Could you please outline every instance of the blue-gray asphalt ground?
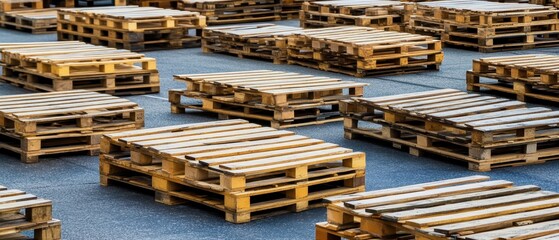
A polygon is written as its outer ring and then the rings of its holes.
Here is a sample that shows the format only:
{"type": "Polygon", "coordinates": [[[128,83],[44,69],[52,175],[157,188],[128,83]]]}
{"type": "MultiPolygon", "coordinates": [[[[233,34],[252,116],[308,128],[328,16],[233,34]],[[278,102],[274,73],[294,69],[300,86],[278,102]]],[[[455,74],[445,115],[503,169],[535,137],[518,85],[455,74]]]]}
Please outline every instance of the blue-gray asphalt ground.
{"type": "MultiPolygon", "coordinates": [[[[238,225],[226,222],[222,213],[196,204],[168,206],[157,203],[153,200],[153,194],[122,186],[101,187],[98,182],[98,158],[75,154],[41,158],[39,163],[28,165],[21,163],[16,155],[0,151],[0,185],[23,190],[54,201],[54,217],[62,220],[63,238],[68,239],[308,239],[314,239],[314,223],[326,220],[325,209],[315,209],[299,213],[292,213],[238,225]]],[[[168,89],[185,88],[184,83],[173,81],[174,74],[219,72],[264,69],[287,71],[331,77],[354,81],[370,83],[365,89],[365,96],[369,97],[445,88],[465,89],[465,72],[471,68],[472,59],[481,57],[536,53],[558,54],[559,48],[547,48],[525,51],[513,51],[504,53],[484,54],[473,51],[445,48],[445,59],[440,71],[392,76],[358,78],[291,65],[275,65],[266,61],[243,59],[221,54],[204,54],[197,48],[191,49],[145,52],[147,56],[157,58],[161,81],[161,94],[125,97],[145,107],[146,127],[155,127],[217,120],[215,115],[190,111],[186,114],[177,115],[171,114],[169,104],[166,100],[168,89]]],[[[330,124],[289,129],[300,134],[332,142],[367,154],[366,189],[373,190],[444,179],[481,174],[467,170],[466,164],[436,156],[416,157],[377,141],[347,140],[343,138],[343,124],[339,122],[330,124]]],[[[510,180],[518,184],[536,184],[547,190],[559,191],[559,161],[552,161],[545,164],[497,169],[484,174],[493,178],[510,180]]],[[[56,41],[56,35],[32,35],[0,28],[0,42],[56,41]]],[[[0,95],[21,94],[29,91],[0,82],[0,95]]],[[[279,24],[297,25],[297,21],[286,21],[279,24]]]]}

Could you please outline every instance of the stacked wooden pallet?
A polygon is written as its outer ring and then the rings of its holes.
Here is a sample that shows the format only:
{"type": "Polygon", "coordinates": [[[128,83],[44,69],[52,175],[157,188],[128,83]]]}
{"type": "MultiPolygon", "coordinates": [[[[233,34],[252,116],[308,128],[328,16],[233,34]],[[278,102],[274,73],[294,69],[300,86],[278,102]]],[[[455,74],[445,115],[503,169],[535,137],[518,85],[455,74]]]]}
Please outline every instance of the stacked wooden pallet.
{"type": "Polygon", "coordinates": [[[556,27],[559,23],[559,10],[552,7],[531,4],[513,3],[500,3],[481,1],[476,1],[474,5],[470,0],[460,0],[456,1],[443,1],[420,3],[416,5],[416,11],[410,22],[410,31],[417,33],[440,35],[442,40],[445,44],[478,49],[481,52],[489,52],[551,46],[559,45],[559,31],[556,27]]]}
{"type": "Polygon", "coordinates": [[[445,240],[458,239],[480,240],[491,239],[557,239],[559,230],[559,193],[541,190],[538,186],[532,185],[515,186],[511,181],[497,180],[488,181],[490,177],[480,176],[468,177],[439,181],[327,198],[327,222],[316,224],[316,240],[353,239],[393,239],[398,236],[412,235],[404,239],[445,240]]]}
{"type": "Polygon", "coordinates": [[[395,1],[383,0],[333,0],[329,1],[316,1],[303,3],[300,19],[301,27],[307,28],[316,27],[330,27],[346,25],[350,25],[370,27],[378,29],[387,30],[399,31],[403,30],[413,10],[413,5],[395,1]]]}
{"type": "Polygon", "coordinates": [[[55,9],[39,9],[37,10],[23,10],[0,13],[0,26],[6,28],[19,30],[34,33],[32,34],[49,33],[56,32],[57,26],[57,22],[56,18],[57,10],[55,9]]]}
{"type": "Polygon", "coordinates": [[[476,94],[469,94],[451,89],[438,90],[373,98],[357,98],[340,102],[340,109],[345,118],[345,137],[351,139],[358,136],[372,137],[390,142],[397,148],[407,146],[412,154],[431,153],[468,162],[470,170],[487,171],[499,167],[541,163],[551,160],[559,159],[559,125],[559,112],[546,108],[538,107],[526,108],[525,103],[476,94]],[[372,127],[370,123],[377,124],[372,127]]]}
{"type": "Polygon", "coordinates": [[[205,18],[198,13],[194,12],[182,11],[149,7],[126,6],[126,7],[85,8],[77,9],[61,9],[58,13],[58,40],[76,40],[93,44],[139,51],[148,50],[191,47],[200,45],[199,30],[206,25],[205,18]]]}
{"type": "Polygon", "coordinates": [[[208,27],[203,30],[202,39],[202,48],[203,52],[216,52],[232,54],[242,58],[248,57],[271,60],[276,64],[287,63],[287,37],[302,30],[296,27],[283,26],[270,24],[255,24],[253,25],[237,25],[222,27],[208,27]]]}
{"type": "Polygon", "coordinates": [[[12,189],[8,189],[0,185],[0,226],[2,226],[0,233],[0,239],[29,239],[29,237],[22,234],[30,231],[34,232],[32,239],[39,240],[61,240],[61,221],[52,218],[52,202],[38,197],[20,190],[12,189]]]}
{"type": "Polygon", "coordinates": [[[120,182],[156,191],[156,201],[168,204],[191,202],[205,205],[225,212],[227,221],[237,223],[247,222],[262,217],[289,211],[299,212],[318,206],[323,206],[322,199],[329,196],[354,193],[364,191],[365,155],[336,145],[298,135],[288,131],[278,130],[249,123],[243,120],[228,120],[222,121],[191,124],[133,131],[106,135],[101,139],[102,153],[100,160],[101,184],[105,186],[113,182],[120,182]]]}
{"type": "Polygon", "coordinates": [[[208,25],[228,24],[264,21],[281,20],[281,15],[282,9],[281,0],[182,0],[178,2],[178,9],[189,11],[198,12],[207,18],[208,25]]]}
{"type": "Polygon", "coordinates": [[[156,67],[156,60],[137,53],[100,46],[96,46],[80,42],[32,42],[30,43],[0,43],[0,48],[2,56],[3,71],[0,79],[15,85],[38,91],[64,91],[76,89],[84,89],[118,95],[141,94],[159,92],[159,76],[156,67]]]}
{"type": "Polygon", "coordinates": [[[44,5],[47,7],[73,8],[76,7],[92,7],[113,6],[126,6],[127,4],[126,0],[43,0],[44,5]]]}
{"type": "Polygon", "coordinates": [[[366,27],[344,26],[338,27],[315,29],[306,29],[303,33],[291,35],[288,40],[288,63],[300,65],[328,71],[343,73],[359,77],[369,75],[394,74],[425,70],[438,70],[443,58],[441,42],[431,37],[413,34],[379,30],[366,27]]]}
{"type": "Polygon", "coordinates": [[[137,129],[143,127],[144,121],[144,111],[137,104],[121,98],[99,93],[80,90],[60,92],[1,96],[0,101],[0,148],[20,154],[22,162],[33,163],[38,161],[39,156],[54,154],[86,151],[91,155],[97,154],[99,147],[99,142],[102,134],[137,129]]]}
{"type": "Polygon", "coordinates": [[[324,77],[319,77],[294,73],[264,70],[251,71],[180,75],[175,76],[176,80],[186,82],[187,86],[186,90],[170,90],[169,97],[173,113],[183,113],[186,108],[197,109],[210,112],[218,113],[220,118],[226,118],[230,116],[246,118],[271,122],[271,126],[275,128],[282,128],[324,123],[342,120],[339,114],[338,105],[339,100],[363,96],[363,87],[369,84],[346,81],[324,77]],[[184,97],[198,99],[202,104],[183,104],[180,99],[184,97]]]}
{"type": "Polygon", "coordinates": [[[518,100],[525,101],[530,98],[559,102],[559,85],[558,81],[559,73],[559,57],[548,55],[519,55],[515,56],[495,57],[478,59],[473,61],[473,69],[467,72],[467,85],[469,91],[479,91],[483,88],[494,90],[507,93],[515,94],[518,100]],[[480,81],[481,77],[485,81],[480,81]]]}

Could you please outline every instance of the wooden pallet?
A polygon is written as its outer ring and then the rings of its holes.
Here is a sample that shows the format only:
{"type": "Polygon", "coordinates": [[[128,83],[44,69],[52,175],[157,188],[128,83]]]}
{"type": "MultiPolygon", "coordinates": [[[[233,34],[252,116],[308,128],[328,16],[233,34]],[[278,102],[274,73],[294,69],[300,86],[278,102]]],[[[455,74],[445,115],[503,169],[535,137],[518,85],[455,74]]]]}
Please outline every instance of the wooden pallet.
{"type": "Polygon", "coordinates": [[[408,146],[411,154],[431,153],[468,162],[470,170],[481,171],[489,171],[494,168],[508,166],[515,166],[541,163],[559,158],[558,138],[556,133],[559,129],[555,124],[559,121],[559,113],[550,109],[540,107],[528,108],[521,102],[475,94],[469,94],[452,89],[438,90],[374,98],[359,98],[340,102],[340,110],[345,117],[344,125],[346,138],[351,139],[358,136],[372,137],[390,142],[396,147],[408,146]],[[375,123],[375,127],[365,123],[375,123]]]}
{"type": "Polygon", "coordinates": [[[4,65],[0,79],[19,86],[38,91],[66,91],[78,89],[83,89],[119,95],[141,94],[159,92],[159,77],[155,59],[146,57],[142,54],[100,46],[96,46],[79,42],[66,42],[62,44],[56,43],[50,43],[0,44],[2,55],[1,61],[4,65]]]}
{"type": "Polygon", "coordinates": [[[327,71],[338,72],[359,77],[370,75],[393,74],[417,71],[438,69],[443,59],[443,54],[440,41],[427,36],[379,30],[366,27],[355,27],[345,26],[329,28],[304,30],[302,34],[295,34],[288,39],[288,63],[301,65],[327,71]]]}
{"type": "Polygon", "coordinates": [[[351,25],[369,27],[385,30],[401,31],[409,19],[413,6],[411,5],[398,2],[383,0],[376,0],[372,1],[368,0],[334,0],[332,1],[319,1],[307,2],[302,5],[302,10],[300,14],[301,27],[307,28],[318,27],[332,27],[346,25],[351,25]]]}
{"type": "Polygon", "coordinates": [[[256,70],[254,71],[180,75],[175,76],[176,80],[186,82],[187,86],[186,90],[172,90],[169,94],[169,99],[173,113],[184,113],[186,108],[197,109],[219,114],[219,118],[227,118],[228,116],[267,121],[275,128],[283,128],[319,124],[341,120],[338,109],[338,100],[362,96],[365,83],[359,83],[323,77],[293,73],[264,70],[256,70]],[[201,101],[202,105],[188,104],[183,104],[181,100],[183,96],[201,101]]]}
{"type": "Polygon", "coordinates": [[[88,8],[58,10],[58,40],[77,40],[93,44],[139,51],[174,48],[195,47],[199,46],[200,38],[200,29],[206,26],[205,17],[195,12],[182,11],[149,7],[126,6],[122,7],[88,8]]]}
{"type": "Polygon", "coordinates": [[[181,200],[200,203],[225,212],[227,221],[238,223],[248,222],[262,213],[275,213],[289,210],[298,212],[320,205],[320,199],[340,192],[354,193],[364,191],[365,154],[335,145],[297,135],[291,132],[264,127],[241,120],[227,120],[141,130],[105,135],[101,142],[101,185],[108,185],[112,180],[156,190],[157,199],[161,202],[171,204],[181,200]]]}
{"type": "Polygon", "coordinates": [[[0,239],[30,239],[21,234],[30,231],[34,232],[32,239],[39,240],[61,240],[61,225],[60,221],[52,218],[52,202],[38,197],[20,190],[8,189],[0,185],[0,224],[2,227],[0,234],[0,239]]]}
{"type": "MultiPolygon", "coordinates": [[[[489,177],[481,176],[466,177],[413,185],[328,198],[327,215],[328,223],[341,229],[358,226],[359,231],[365,232],[383,239],[391,238],[400,231],[410,234],[416,239],[442,240],[447,239],[469,239],[473,240],[490,239],[555,239],[559,230],[558,217],[559,193],[541,190],[538,186],[531,185],[515,186],[511,181],[497,180],[489,181],[489,177]]],[[[315,238],[321,240],[327,238],[315,238]]]]}
{"type": "Polygon", "coordinates": [[[189,11],[198,12],[207,18],[207,22],[209,25],[232,24],[264,21],[281,20],[282,7],[281,0],[182,0],[178,2],[178,9],[189,11]]]}
{"type": "Polygon", "coordinates": [[[43,7],[43,1],[39,0],[1,0],[0,3],[0,13],[10,12],[12,11],[21,10],[42,9],[43,7]]]}
{"type": "Polygon", "coordinates": [[[439,34],[444,44],[478,49],[481,52],[490,52],[553,46],[559,45],[559,30],[555,27],[559,22],[558,10],[552,7],[521,3],[505,3],[478,1],[474,5],[469,1],[458,0],[460,1],[443,1],[420,3],[416,5],[416,10],[411,22],[410,30],[414,32],[428,32],[439,34]]]}
{"type": "Polygon", "coordinates": [[[473,61],[473,69],[467,72],[467,85],[469,91],[479,91],[483,88],[499,91],[516,95],[517,100],[521,101],[525,101],[529,98],[558,102],[559,98],[557,94],[559,90],[558,80],[559,72],[556,67],[559,66],[559,57],[550,55],[514,55],[516,56],[495,57],[478,59],[473,61]],[[482,83],[481,78],[485,79],[482,83]],[[486,79],[492,82],[485,81],[486,79]]]}
{"type": "Polygon", "coordinates": [[[225,53],[235,55],[241,58],[254,58],[272,60],[274,64],[287,63],[287,37],[302,30],[301,28],[292,27],[269,24],[256,24],[252,25],[229,25],[225,27],[208,27],[203,30],[202,41],[202,52],[214,52],[225,53]]]}
{"type": "Polygon", "coordinates": [[[12,29],[29,32],[33,34],[39,34],[56,32],[56,9],[41,9],[37,10],[22,10],[3,13],[0,13],[0,26],[5,28],[12,29]]]}
{"type": "Polygon", "coordinates": [[[0,148],[20,154],[22,162],[33,163],[38,161],[39,156],[62,153],[87,151],[91,156],[98,153],[100,138],[102,134],[107,133],[131,130],[142,128],[144,124],[144,111],[137,104],[127,100],[105,94],[81,90],[74,91],[1,96],[0,98],[0,148]]]}

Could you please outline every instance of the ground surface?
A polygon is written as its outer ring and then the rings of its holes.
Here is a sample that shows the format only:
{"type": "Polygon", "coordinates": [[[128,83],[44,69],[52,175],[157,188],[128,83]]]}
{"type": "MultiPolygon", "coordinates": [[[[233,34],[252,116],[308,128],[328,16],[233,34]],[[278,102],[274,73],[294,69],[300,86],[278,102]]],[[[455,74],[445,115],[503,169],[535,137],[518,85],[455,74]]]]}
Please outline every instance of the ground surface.
{"type": "MultiPolygon", "coordinates": [[[[326,220],[324,208],[294,214],[289,214],[252,222],[248,224],[236,225],[225,222],[222,213],[195,205],[166,206],[153,201],[153,195],[124,187],[101,187],[98,183],[98,159],[94,157],[75,155],[42,158],[39,164],[28,165],[20,163],[19,157],[0,151],[0,185],[23,190],[54,201],[54,216],[63,221],[63,239],[291,239],[314,239],[314,223],[326,220]]],[[[370,83],[365,90],[365,96],[379,96],[443,88],[453,88],[465,90],[465,73],[471,66],[472,58],[513,54],[541,53],[558,54],[559,48],[552,48],[491,54],[483,54],[472,51],[445,48],[445,62],[440,71],[397,76],[373,77],[360,79],[296,66],[274,64],[263,61],[243,59],[219,54],[203,54],[200,49],[192,49],[146,52],[147,56],[157,58],[162,83],[161,94],[126,97],[140,104],[146,111],[146,128],[217,120],[213,114],[191,113],[181,115],[172,115],[167,100],[167,89],[184,88],[184,84],[172,80],[172,74],[269,69],[319,75],[370,83]]],[[[387,145],[358,140],[352,141],[344,139],[342,123],[328,124],[291,129],[297,133],[339,144],[367,154],[367,175],[366,186],[368,190],[380,189],[436,180],[479,174],[468,170],[463,163],[435,157],[414,157],[404,152],[393,149],[387,145]]],[[[505,179],[521,184],[536,184],[548,190],[559,191],[559,178],[557,172],[559,161],[539,165],[499,169],[484,174],[496,179],[505,179]]],[[[55,41],[56,35],[35,35],[0,29],[0,42],[55,41]]],[[[0,95],[27,93],[27,91],[0,82],[0,95]]],[[[297,25],[293,20],[281,24],[297,25]]]]}

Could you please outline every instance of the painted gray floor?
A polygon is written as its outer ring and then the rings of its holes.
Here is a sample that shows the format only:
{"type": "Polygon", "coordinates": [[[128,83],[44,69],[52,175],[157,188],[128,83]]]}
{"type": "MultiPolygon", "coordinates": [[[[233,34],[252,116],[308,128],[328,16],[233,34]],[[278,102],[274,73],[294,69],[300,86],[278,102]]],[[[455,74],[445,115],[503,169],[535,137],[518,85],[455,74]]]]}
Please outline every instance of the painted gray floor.
{"type": "MultiPolygon", "coordinates": [[[[54,201],[54,216],[63,222],[63,239],[314,239],[314,223],[326,220],[325,209],[317,209],[301,213],[284,215],[240,225],[236,225],[225,222],[222,213],[196,205],[167,206],[153,202],[153,194],[123,187],[101,187],[98,183],[98,158],[89,156],[71,155],[43,158],[38,164],[28,165],[20,163],[18,157],[0,151],[0,184],[32,193],[54,201]]],[[[200,49],[192,49],[146,52],[147,56],[157,58],[162,82],[162,93],[155,95],[126,97],[140,104],[146,111],[146,128],[217,120],[214,115],[192,112],[182,115],[172,115],[166,99],[168,89],[185,88],[184,84],[172,80],[172,74],[197,73],[266,69],[297,72],[370,83],[365,90],[365,96],[379,96],[443,88],[453,88],[465,90],[465,73],[470,67],[473,58],[514,54],[542,53],[559,54],[559,48],[551,48],[490,54],[482,54],[478,52],[446,48],[444,63],[440,71],[396,76],[372,77],[360,79],[344,75],[329,73],[297,66],[277,65],[263,61],[244,59],[218,54],[203,54],[200,49]]],[[[414,157],[404,152],[393,149],[387,145],[363,141],[350,141],[343,138],[343,128],[341,122],[324,125],[291,129],[300,134],[326,140],[367,154],[367,189],[372,190],[477,174],[468,170],[463,163],[437,157],[414,157]]],[[[559,160],[541,165],[499,169],[485,174],[495,179],[505,179],[521,184],[536,184],[548,190],[559,191],[559,179],[557,175],[559,160]]],[[[56,35],[35,35],[0,29],[0,42],[56,41],[56,35]]],[[[0,95],[19,94],[29,92],[0,82],[0,95]]],[[[296,21],[287,21],[280,24],[297,25],[296,21]]]]}

